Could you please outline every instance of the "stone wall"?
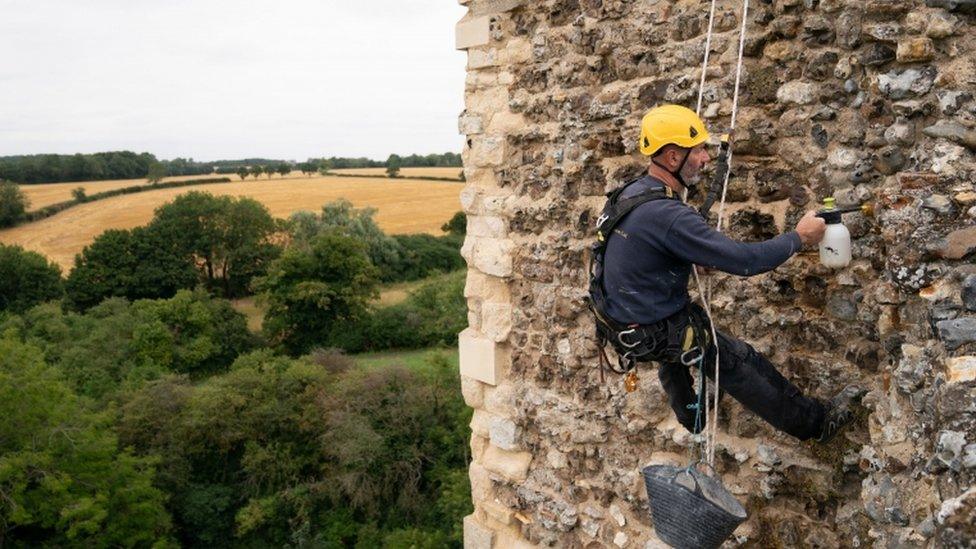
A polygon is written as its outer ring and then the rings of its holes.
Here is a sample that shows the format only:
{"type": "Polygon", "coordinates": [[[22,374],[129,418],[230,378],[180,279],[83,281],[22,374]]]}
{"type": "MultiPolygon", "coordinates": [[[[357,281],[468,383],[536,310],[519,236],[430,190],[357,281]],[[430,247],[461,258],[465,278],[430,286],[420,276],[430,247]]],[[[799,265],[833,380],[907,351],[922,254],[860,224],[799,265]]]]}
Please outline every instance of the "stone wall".
{"type": "MultiPolygon", "coordinates": [[[[855,258],[849,267],[834,272],[819,265],[816,250],[807,250],[773,272],[747,279],[717,274],[714,301],[718,326],[753,343],[806,392],[824,398],[855,380],[871,389],[857,424],[828,446],[816,446],[776,432],[727,397],[720,407],[717,471],[751,513],[730,544],[752,546],[946,547],[976,543],[976,265],[976,158],[976,2],[968,0],[752,0],[727,223],[732,236],[756,241],[789,229],[803,212],[831,194],[843,205],[871,200],[879,208],[876,218],[848,215],[855,258]]],[[[673,419],[654,370],[642,369],[638,391],[627,394],[618,375],[600,382],[591,318],[585,306],[586,250],[605,193],[645,169],[647,162],[635,150],[639,119],[648,108],[665,101],[695,107],[709,2],[704,0],[461,0],[470,10],[457,27],[457,47],[467,51],[466,109],[460,116],[467,184],[461,195],[469,226],[463,253],[468,263],[469,328],[460,335],[464,398],[473,409],[470,477],[475,510],[464,522],[466,547],[657,547],[639,471],[647,463],[688,463],[694,441],[673,419]]],[[[730,117],[741,1],[719,0],[703,114],[715,134],[727,129],[730,117]]]]}

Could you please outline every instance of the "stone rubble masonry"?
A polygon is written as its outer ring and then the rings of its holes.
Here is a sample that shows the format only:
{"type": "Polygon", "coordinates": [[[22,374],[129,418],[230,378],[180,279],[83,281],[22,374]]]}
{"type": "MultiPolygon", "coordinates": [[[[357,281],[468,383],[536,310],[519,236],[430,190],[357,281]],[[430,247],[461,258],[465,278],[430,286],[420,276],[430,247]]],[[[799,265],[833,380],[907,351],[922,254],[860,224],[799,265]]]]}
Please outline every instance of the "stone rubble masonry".
{"type": "MultiPolygon", "coordinates": [[[[799,441],[772,429],[729,397],[720,403],[715,472],[750,513],[727,547],[966,547],[976,539],[976,11],[972,0],[772,0],[751,3],[725,227],[732,238],[754,242],[780,234],[828,195],[844,205],[872,202],[877,215],[845,214],[855,260],[844,270],[821,267],[816,249],[806,249],[771,273],[748,278],[714,274],[712,304],[718,327],[753,344],[806,393],[825,400],[850,382],[869,389],[855,424],[828,446],[799,441]]],[[[638,390],[627,394],[618,375],[600,376],[592,320],[586,305],[587,254],[604,195],[646,169],[647,161],[635,151],[639,119],[651,106],[671,102],[695,108],[710,0],[459,0],[468,12],[456,26],[456,45],[468,57],[463,109],[458,119],[467,182],[459,198],[469,220],[466,240],[468,328],[459,335],[462,394],[472,413],[469,474],[474,512],[463,521],[465,547],[664,548],[654,531],[640,469],[652,463],[687,464],[697,441],[674,419],[652,364],[640,365],[638,390]]],[[[713,134],[725,133],[730,122],[741,0],[719,0],[702,113],[713,134]]]]}

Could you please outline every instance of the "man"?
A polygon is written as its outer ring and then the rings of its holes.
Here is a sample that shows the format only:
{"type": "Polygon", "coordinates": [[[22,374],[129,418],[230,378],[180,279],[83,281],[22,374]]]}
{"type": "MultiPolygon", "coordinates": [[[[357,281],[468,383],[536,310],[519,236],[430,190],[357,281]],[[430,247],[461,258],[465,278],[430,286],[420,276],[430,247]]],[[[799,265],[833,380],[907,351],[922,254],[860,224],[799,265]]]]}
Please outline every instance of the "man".
{"type": "MultiPolygon", "coordinates": [[[[605,238],[602,277],[606,314],[619,325],[639,330],[626,330],[628,338],[661,335],[662,340],[634,348],[655,349],[636,359],[659,361],[659,378],[680,423],[694,433],[704,428],[704,413],[696,415],[696,396],[689,367],[695,365],[693,350],[703,351],[707,376],[714,376],[714,344],[703,309],[691,302],[687,289],[693,265],[747,277],[770,271],[792,257],[804,245],[818,244],[825,232],[825,222],[810,211],[798,222],[796,229],[761,243],[737,242],[710,227],[698,212],[680,200],[683,190],[695,195],[703,166],[710,160],[705,148],[709,135],[701,119],[692,110],[672,104],[651,109],[642,120],[639,146],[642,153],[652,158],[647,174],[626,186],[618,201],[653,191],[666,198],[644,201],[623,217],[605,238]]],[[[815,439],[825,443],[852,419],[851,407],[864,392],[856,387],[847,387],[827,404],[805,396],[749,344],[717,331],[720,368],[720,388],[776,428],[802,440],[815,439]]],[[[630,340],[617,338],[626,344],[629,349],[630,340]]]]}

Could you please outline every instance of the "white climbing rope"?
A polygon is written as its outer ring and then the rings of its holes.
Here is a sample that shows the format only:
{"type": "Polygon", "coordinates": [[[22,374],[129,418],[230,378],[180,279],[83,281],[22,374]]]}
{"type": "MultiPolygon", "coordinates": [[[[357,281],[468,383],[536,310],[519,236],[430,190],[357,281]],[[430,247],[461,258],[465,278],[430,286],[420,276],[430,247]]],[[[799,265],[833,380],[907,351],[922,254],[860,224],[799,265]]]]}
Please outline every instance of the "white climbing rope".
{"type": "Polygon", "coordinates": [[[716,3],[716,0],[712,0],[711,3],[709,17],[704,54],[703,64],[701,72],[697,101],[696,113],[700,115],[703,99],[704,85],[706,80],[706,76],[710,52],[716,3]]]}
{"type": "MultiPolygon", "coordinates": [[[[712,412],[710,419],[706,414],[705,446],[706,462],[714,469],[714,458],[717,435],[720,361],[718,341],[710,306],[711,288],[712,278],[708,278],[704,292],[697,266],[693,270],[700,297],[710,325],[712,344],[715,348],[715,363],[712,412]]],[[[732,156],[732,137],[735,129],[744,52],[749,0],[743,0],[739,43],[729,135],[730,142],[727,154],[728,165],[731,166],[732,156]]],[[[710,8],[703,63],[701,73],[696,112],[700,117],[709,58],[716,4],[716,0],[712,0],[710,8]]],[[[731,170],[727,170],[724,177],[716,229],[722,231],[728,184],[731,170]]],[[[704,368],[699,374],[704,376],[704,368]]],[[[708,414],[708,406],[704,412],[708,414]]]]}

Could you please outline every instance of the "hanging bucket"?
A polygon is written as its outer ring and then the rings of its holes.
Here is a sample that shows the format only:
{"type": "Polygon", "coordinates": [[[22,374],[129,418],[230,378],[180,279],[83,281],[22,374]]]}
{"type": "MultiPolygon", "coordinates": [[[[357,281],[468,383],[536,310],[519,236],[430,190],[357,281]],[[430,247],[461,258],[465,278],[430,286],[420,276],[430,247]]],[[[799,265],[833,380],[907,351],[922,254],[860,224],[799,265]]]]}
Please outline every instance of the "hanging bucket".
{"type": "Polygon", "coordinates": [[[676,548],[683,549],[718,548],[747,517],[746,511],[733,495],[726,490],[720,481],[697,470],[694,465],[684,468],[667,465],[651,465],[642,470],[649,499],[652,518],[656,533],[661,540],[676,548]]]}

